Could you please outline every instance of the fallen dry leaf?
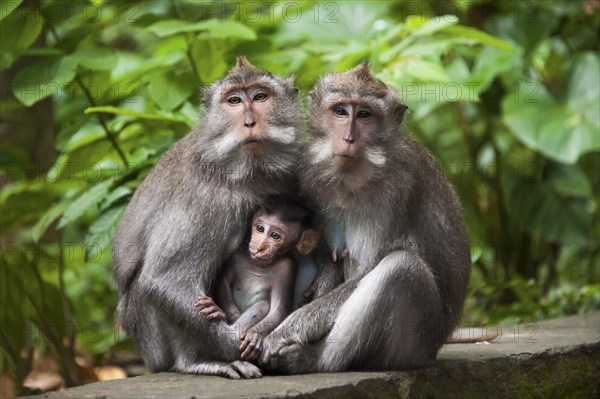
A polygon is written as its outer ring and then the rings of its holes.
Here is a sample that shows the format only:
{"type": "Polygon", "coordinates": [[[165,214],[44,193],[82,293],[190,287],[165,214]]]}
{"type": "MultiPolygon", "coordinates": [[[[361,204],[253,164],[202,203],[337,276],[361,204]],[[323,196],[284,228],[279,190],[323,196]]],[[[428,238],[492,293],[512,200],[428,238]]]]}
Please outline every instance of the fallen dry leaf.
{"type": "Polygon", "coordinates": [[[112,365],[103,366],[94,368],[98,381],[104,381],[127,378],[127,374],[125,370],[118,366],[112,365]]]}

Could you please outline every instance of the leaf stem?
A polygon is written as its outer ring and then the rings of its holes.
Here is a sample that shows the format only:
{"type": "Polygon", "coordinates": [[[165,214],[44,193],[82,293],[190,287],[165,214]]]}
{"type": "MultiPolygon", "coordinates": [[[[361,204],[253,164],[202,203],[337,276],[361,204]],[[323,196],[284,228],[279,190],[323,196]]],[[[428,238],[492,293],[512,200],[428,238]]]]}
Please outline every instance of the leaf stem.
{"type": "MultiPolygon", "coordinates": [[[[106,136],[124,164],[124,168],[128,168],[128,161],[124,152],[116,140],[115,133],[110,130],[103,115],[98,112],[96,116],[106,136]]],[[[90,106],[95,107],[97,104],[81,78],[76,71],[75,80],[76,82],[84,94],[90,106]]],[[[43,19],[49,31],[56,43],[60,43],[60,39],[52,24],[51,24],[43,13],[41,7],[39,7],[39,12],[43,19]]]]}
{"type": "MultiPolygon", "coordinates": [[[[116,151],[124,164],[125,168],[128,168],[128,161],[123,150],[122,150],[117,141],[114,133],[110,130],[102,113],[96,113],[97,118],[106,136],[111,143],[113,147],[116,151]]],[[[82,79],[76,74],[75,80],[84,94],[90,106],[94,107],[98,106],[93,97],[85,85],[82,79]]]]}
{"type": "MultiPolygon", "coordinates": [[[[185,38],[187,48],[186,49],[186,56],[190,63],[193,70],[194,75],[200,83],[202,81],[200,76],[198,75],[198,71],[196,63],[192,54],[191,45],[192,47],[192,41],[190,38],[192,34],[187,32],[184,36],[185,38]]],[[[176,14],[179,19],[184,20],[183,16],[177,7],[175,0],[171,0],[172,6],[176,14]]]]}

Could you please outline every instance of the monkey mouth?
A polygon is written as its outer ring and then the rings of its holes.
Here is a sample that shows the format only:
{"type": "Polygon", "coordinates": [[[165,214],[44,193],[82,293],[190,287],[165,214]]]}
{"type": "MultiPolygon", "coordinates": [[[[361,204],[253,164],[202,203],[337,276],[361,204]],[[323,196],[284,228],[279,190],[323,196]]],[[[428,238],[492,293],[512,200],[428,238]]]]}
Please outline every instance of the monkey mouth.
{"type": "Polygon", "coordinates": [[[246,155],[256,157],[260,157],[264,155],[268,152],[270,148],[270,144],[267,140],[254,138],[250,138],[242,141],[241,144],[241,149],[246,155]]]}
{"type": "Polygon", "coordinates": [[[254,139],[249,139],[242,141],[241,145],[256,144],[260,144],[264,142],[264,140],[258,139],[252,138],[254,139]]]}
{"type": "Polygon", "coordinates": [[[254,253],[250,252],[250,256],[251,260],[258,261],[269,261],[270,259],[270,255],[268,254],[264,254],[254,253]]]}
{"type": "Polygon", "coordinates": [[[355,165],[358,158],[354,155],[346,153],[334,153],[333,156],[333,163],[338,167],[342,169],[350,169],[355,165]]]}
{"type": "Polygon", "coordinates": [[[353,159],[357,158],[353,155],[346,153],[334,153],[333,155],[334,159],[336,157],[346,158],[349,159],[353,159]]]}

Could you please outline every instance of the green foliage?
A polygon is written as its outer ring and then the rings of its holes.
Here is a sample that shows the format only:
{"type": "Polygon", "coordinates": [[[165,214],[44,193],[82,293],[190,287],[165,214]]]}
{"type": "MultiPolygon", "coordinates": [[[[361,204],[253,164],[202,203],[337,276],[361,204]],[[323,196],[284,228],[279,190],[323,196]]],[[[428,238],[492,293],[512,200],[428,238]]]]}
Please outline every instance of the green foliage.
{"type": "Polygon", "coordinates": [[[30,358],[22,355],[35,346],[58,357],[70,385],[80,381],[73,363],[74,340],[84,349],[98,356],[124,339],[113,324],[116,295],[111,276],[111,242],[117,223],[135,189],[167,148],[189,131],[200,115],[199,88],[223,76],[238,54],[246,54],[252,62],[275,73],[295,74],[298,86],[306,92],[323,73],[347,70],[366,58],[381,79],[400,92],[411,110],[406,127],[436,156],[462,198],[472,242],[474,269],[464,318],[481,323],[549,317],[596,309],[600,304],[599,181],[600,161],[600,63],[597,50],[598,11],[581,2],[455,2],[458,15],[443,15],[437,2],[366,2],[270,2],[258,8],[230,2],[163,1],[159,2],[131,1],[62,2],[38,1],[4,3],[0,15],[0,71],[11,79],[12,94],[1,98],[2,121],[25,139],[13,138],[0,146],[0,170],[5,184],[0,195],[2,244],[2,303],[1,324],[2,369],[9,365],[18,382],[29,372],[30,358]],[[20,127],[40,118],[40,109],[49,109],[56,154],[50,167],[39,163],[29,143],[37,141],[42,129],[20,127]],[[40,331],[41,342],[27,334],[32,325],[40,331]],[[90,325],[101,332],[90,338],[90,325]],[[62,326],[56,332],[44,326],[62,326]],[[72,326],[73,337],[64,326],[72,326]]]}

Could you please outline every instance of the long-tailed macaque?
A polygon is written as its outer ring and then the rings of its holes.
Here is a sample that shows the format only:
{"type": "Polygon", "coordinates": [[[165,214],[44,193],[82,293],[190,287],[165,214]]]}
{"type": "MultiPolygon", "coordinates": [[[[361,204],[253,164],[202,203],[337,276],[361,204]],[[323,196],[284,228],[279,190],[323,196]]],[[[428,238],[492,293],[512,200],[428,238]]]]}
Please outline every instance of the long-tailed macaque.
{"type": "Polygon", "coordinates": [[[458,198],[431,155],[400,128],[406,108],[395,93],[371,74],[368,65],[363,64],[347,72],[328,75],[320,80],[310,94],[310,144],[302,166],[300,177],[303,190],[319,204],[324,213],[326,240],[336,252],[338,263],[343,262],[344,282],[330,292],[323,292],[320,287],[332,287],[322,281],[324,274],[313,285],[314,300],[293,313],[264,340],[259,364],[288,373],[331,372],[362,369],[375,370],[407,369],[428,366],[434,363],[438,351],[459,320],[470,274],[469,244],[458,198]]]}
{"type": "Polygon", "coordinates": [[[211,295],[218,273],[227,257],[239,246],[250,216],[268,196],[297,189],[295,179],[299,151],[296,138],[302,124],[302,115],[297,91],[291,79],[282,78],[253,66],[243,57],[239,57],[236,66],[222,79],[204,90],[203,119],[199,125],[167,151],[136,191],[118,226],[113,246],[114,273],[119,294],[118,319],[124,329],[140,348],[146,365],[151,370],[220,375],[236,379],[258,377],[262,374],[254,364],[240,360],[239,337],[224,321],[211,321],[198,316],[191,300],[198,294],[211,295]]]}
{"type": "Polygon", "coordinates": [[[312,216],[309,210],[303,206],[289,202],[285,203],[283,198],[273,198],[253,216],[249,245],[240,247],[225,264],[216,291],[216,303],[211,297],[204,295],[198,297],[195,306],[204,308],[198,313],[210,320],[222,320],[228,322],[240,336],[240,344],[241,360],[251,361],[256,359],[262,350],[262,340],[290,314],[292,307],[296,269],[297,265],[293,255],[296,251],[302,255],[308,255],[316,245],[319,238],[319,232],[311,228],[312,216]]]}

